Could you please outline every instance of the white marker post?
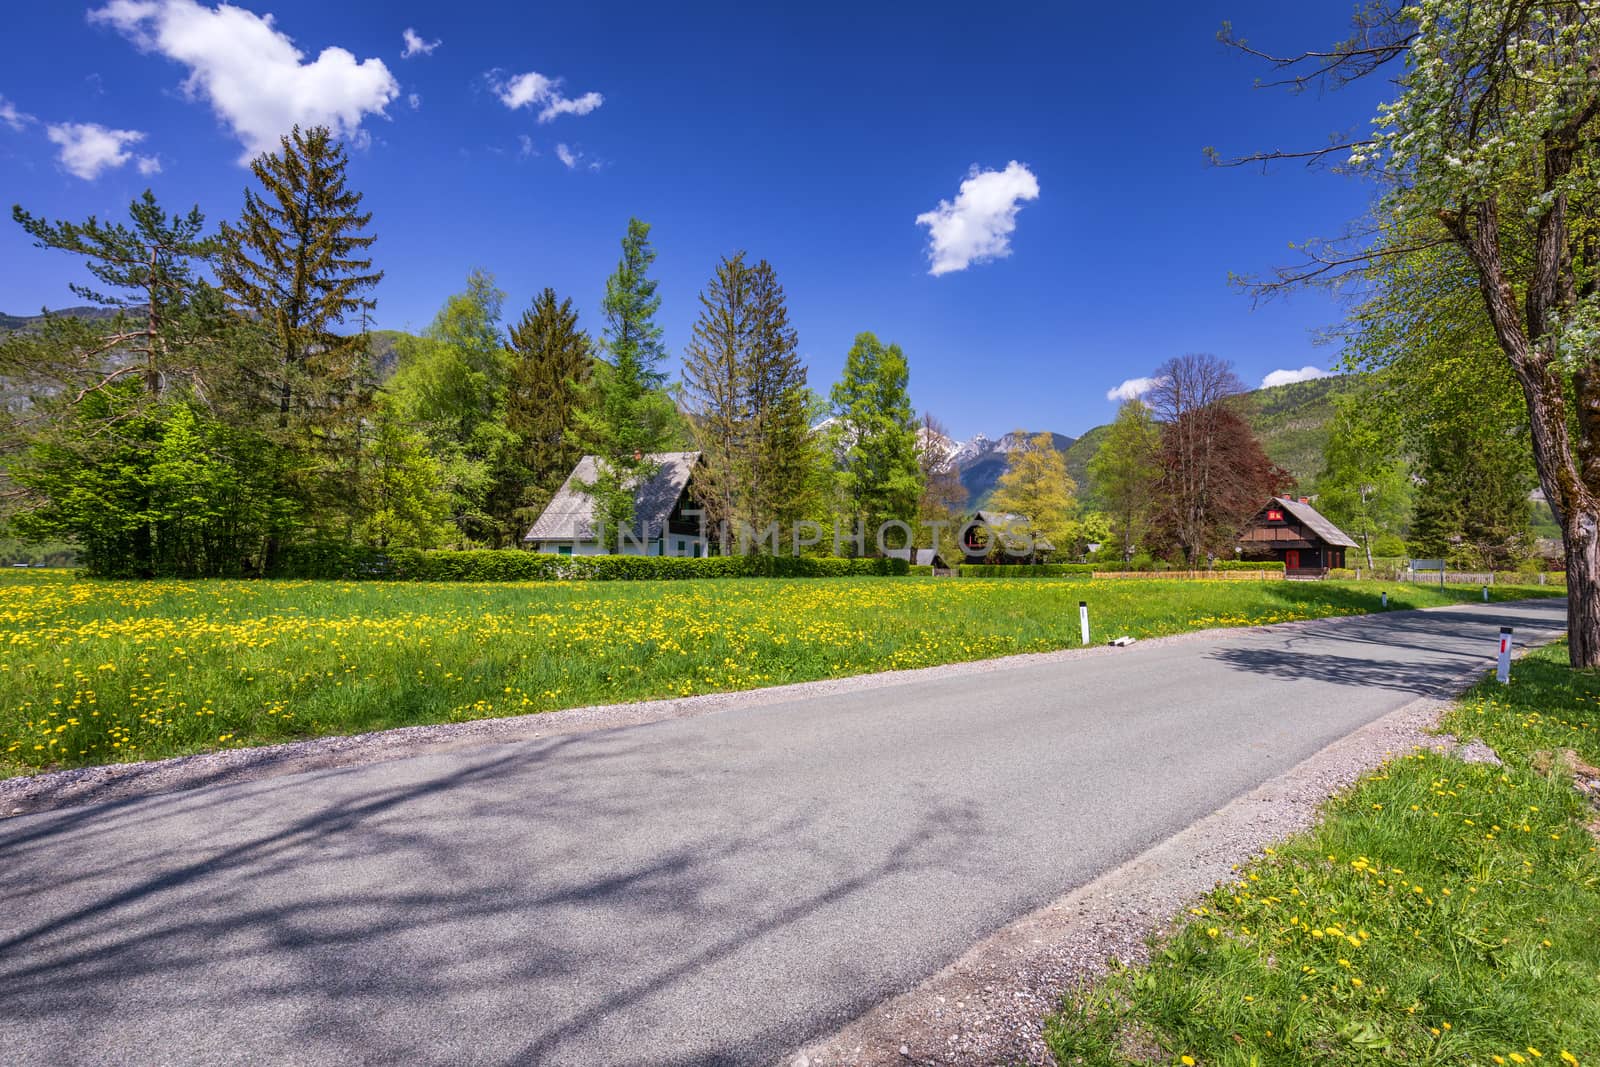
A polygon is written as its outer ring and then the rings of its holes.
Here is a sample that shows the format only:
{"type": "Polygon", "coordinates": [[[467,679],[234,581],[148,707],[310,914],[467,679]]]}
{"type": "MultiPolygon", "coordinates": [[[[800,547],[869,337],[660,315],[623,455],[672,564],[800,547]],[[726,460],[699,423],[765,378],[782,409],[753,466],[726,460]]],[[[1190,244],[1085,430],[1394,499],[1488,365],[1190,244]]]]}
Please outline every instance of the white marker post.
{"type": "Polygon", "coordinates": [[[1090,640],[1090,630],[1088,610],[1087,605],[1085,601],[1080,601],[1079,605],[1080,617],[1081,641],[1082,645],[1087,646],[1090,640]]]}
{"type": "Polygon", "coordinates": [[[1513,628],[1508,626],[1501,627],[1499,641],[1497,672],[1496,676],[1498,681],[1503,684],[1509,684],[1511,647],[1513,628]]]}
{"type": "Polygon", "coordinates": [[[1386,610],[1388,605],[1388,596],[1386,591],[1381,592],[1381,602],[1382,608],[1386,610]]]}
{"type": "Polygon", "coordinates": [[[1487,585],[1482,587],[1482,594],[1484,602],[1489,602],[1489,589],[1487,585]]]}

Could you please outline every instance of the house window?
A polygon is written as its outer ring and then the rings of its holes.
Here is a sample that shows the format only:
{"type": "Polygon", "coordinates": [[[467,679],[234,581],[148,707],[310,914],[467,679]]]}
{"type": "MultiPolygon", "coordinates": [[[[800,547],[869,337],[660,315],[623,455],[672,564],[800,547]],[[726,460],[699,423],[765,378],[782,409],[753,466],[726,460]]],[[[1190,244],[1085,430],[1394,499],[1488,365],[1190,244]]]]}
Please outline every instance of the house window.
{"type": "Polygon", "coordinates": [[[572,546],[568,545],[562,545],[557,548],[558,554],[562,556],[571,556],[573,552],[572,546]]]}
{"type": "Polygon", "coordinates": [[[1269,508],[1266,512],[1266,520],[1273,522],[1280,522],[1284,520],[1284,514],[1282,508],[1269,508]]]}

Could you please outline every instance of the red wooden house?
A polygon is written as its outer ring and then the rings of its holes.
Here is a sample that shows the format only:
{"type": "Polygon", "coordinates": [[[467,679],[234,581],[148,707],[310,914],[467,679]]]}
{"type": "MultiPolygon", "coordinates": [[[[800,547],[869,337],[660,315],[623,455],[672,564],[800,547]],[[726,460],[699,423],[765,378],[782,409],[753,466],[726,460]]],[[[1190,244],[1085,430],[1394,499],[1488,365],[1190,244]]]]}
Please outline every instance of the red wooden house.
{"type": "Polygon", "coordinates": [[[1358,548],[1357,543],[1313,507],[1308,498],[1277,497],[1267,503],[1239,537],[1240,559],[1282,562],[1290,577],[1322,577],[1332,568],[1345,567],[1345,550],[1358,548]]]}

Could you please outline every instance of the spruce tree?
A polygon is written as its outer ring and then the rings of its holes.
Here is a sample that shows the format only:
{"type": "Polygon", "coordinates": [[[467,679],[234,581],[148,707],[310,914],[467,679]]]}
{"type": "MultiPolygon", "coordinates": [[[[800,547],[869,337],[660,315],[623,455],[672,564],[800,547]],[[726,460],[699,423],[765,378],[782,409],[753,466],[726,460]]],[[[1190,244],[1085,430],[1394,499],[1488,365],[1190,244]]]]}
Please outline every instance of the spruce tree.
{"type": "Polygon", "coordinates": [[[569,298],[559,300],[553,289],[544,289],[510,332],[511,366],[505,405],[505,426],[516,437],[514,473],[516,478],[514,519],[520,527],[531,524],[571,471],[583,452],[574,439],[577,410],[593,368],[592,342],[578,327],[578,316],[569,298]]]}
{"type": "Polygon", "coordinates": [[[741,252],[721,259],[710,282],[699,296],[701,311],[694,324],[684,363],[685,402],[689,410],[694,442],[702,457],[696,476],[698,493],[709,528],[717,533],[725,552],[739,525],[750,523],[749,492],[752,475],[747,450],[751,437],[750,352],[753,331],[748,294],[751,273],[741,252]]]}
{"type": "Polygon", "coordinates": [[[361,211],[362,194],[346,186],[347,152],[325,126],[304,130],[297,126],[281,140],[278,153],[265,153],[253,161],[250,168],[261,190],[247,189],[240,220],[222,227],[223,252],[217,276],[236,307],[270,327],[278,365],[270,371],[270,391],[281,428],[288,429],[294,417],[325,410],[360,395],[367,382],[365,324],[375,302],[367,295],[384,276],[364,254],[376,240],[368,231],[372,213],[361,211]],[[356,337],[345,334],[351,318],[359,326],[356,337]]]}
{"type": "Polygon", "coordinates": [[[602,309],[606,324],[601,345],[608,359],[592,379],[584,407],[578,412],[576,439],[600,460],[596,481],[583,487],[596,502],[595,514],[609,544],[617,547],[624,530],[632,529],[634,487],[656,474],[652,454],[666,449],[673,441],[676,409],[664,391],[662,328],[653,319],[660,305],[656,281],[647,274],[657,255],[649,243],[650,225],[636,218],[629,221],[618,266],[608,279],[602,309]]]}
{"type": "Polygon", "coordinates": [[[798,335],[788,319],[785,294],[770,263],[762,259],[749,273],[748,293],[751,329],[747,377],[750,415],[752,421],[751,462],[751,510],[753,523],[759,530],[771,522],[788,523],[800,518],[807,511],[807,492],[813,461],[813,444],[809,430],[807,372],[798,355],[798,335]]]}

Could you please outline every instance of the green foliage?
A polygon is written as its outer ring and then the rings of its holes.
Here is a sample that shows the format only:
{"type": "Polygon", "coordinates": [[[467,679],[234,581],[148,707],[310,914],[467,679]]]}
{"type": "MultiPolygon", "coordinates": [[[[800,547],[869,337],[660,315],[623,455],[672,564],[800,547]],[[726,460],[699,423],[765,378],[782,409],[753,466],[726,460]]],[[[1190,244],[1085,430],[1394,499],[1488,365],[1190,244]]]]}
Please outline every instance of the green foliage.
{"type": "Polygon", "coordinates": [[[511,363],[505,406],[505,428],[515,436],[514,471],[518,485],[514,515],[518,528],[530,527],[583,454],[576,439],[577,411],[593,368],[592,342],[578,326],[578,317],[570,298],[559,300],[551,288],[544,289],[510,332],[511,363]]]}
{"type": "Polygon", "coordinates": [[[430,450],[427,436],[409,428],[397,414],[393,401],[380,401],[369,429],[365,455],[365,473],[360,484],[363,506],[356,536],[360,543],[380,549],[403,547],[427,549],[439,546],[456,531],[450,522],[449,501],[440,464],[430,450]]]}
{"type": "Polygon", "coordinates": [[[575,436],[585,450],[599,458],[601,470],[595,482],[583,487],[595,500],[596,519],[616,538],[633,525],[633,486],[652,477],[657,469],[651,455],[667,450],[678,434],[676,408],[664,389],[662,329],[653,319],[660,305],[656,281],[647,274],[657,255],[649,241],[650,225],[633,217],[622,240],[622,258],[607,282],[602,307],[605,325],[601,346],[609,361],[593,375],[585,402],[577,412],[575,436]]]}
{"type": "Polygon", "coordinates": [[[1258,571],[1283,572],[1287,569],[1285,563],[1281,561],[1261,561],[1223,560],[1219,559],[1213,563],[1210,569],[1217,571],[1228,571],[1247,572],[1258,571]]]}
{"type": "Polygon", "coordinates": [[[497,547],[514,544],[521,531],[515,515],[521,487],[515,464],[516,438],[504,417],[513,357],[501,341],[500,320],[504,297],[487,271],[471,271],[466,289],[448,299],[422,337],[401,347],[401,362],[389,386],[397,417],[424,433],[440,468],[448,500],[448,510],[458,544],[482,543],[497,547]]]}
{"type": "Polygon", "coordinates": [[[847,356],[842,378],[833,387],[831,401],[836,418],[835,439],[842,457],[838,478],[841,499],[848,519],[860,523],[870,541],[881,524],[891,520],[909,521],[915,518],[922,488],[917,452],[916,423],[908,392],[909,366],[899,345],[884,346],[870,331],[858,334],[847,356]]]}
{"type": "Polygon", "coordinates": [[[280,140],[279,152],[261,154],[250,165],[261,191],[247,189],[239,222],[222,226],[218,280],[237,308],[270,329],[278,359],[269,390],[277,405],[280,428],[289,428],[292,418],[306,421],[329,433],[328,410],[342,408],[366,393],[370,376],[364,339],[339,332],[353,316],[365,330],[366,317],[375,304],[366,294],[384,277],[364,255],[377,238],[366,232],[373,216],[360,210],[363,195],[346,187],[347,152],[325,126],[304,130],[297,126],[280,140]]]}
{"type": "Polygon", "coordinates": [[[963,564],[958,567],[959,576],[966,578],[1007,578],[1080,576],[1091,575],[1097,568],[1092,564],[963,564]]]}
{"type": "Polygon", "coordinates": [[[1113,535],[1120,546],[1122,560],[1130,560],[1147,535],[1155,512],[1159,480],[1157,458],[1160,447],[1160,430],[1149,407],[1137,398],[1121,404],[1116,419],[1105,433],[1087,466],[1087,475],[1094,485],[1096,498],[1102,502],[1111,519],[1113,535]]]}
{"type": "Polygon", "coordinates": [[[1121,970],[1095,989],[1066,995],[1045,1037],[1060,1064],[1113,1065],[1189,1056],[1199,1063],[1590,1063],[1600,1051],[1600,941],[1592,933],[1600,923],[1600,860],[1584,824],[1594,816],[1555,752],[1573,750],[1592,763],[1600,760],[1600,681],[1559,665],[1563,648],[1536,652],[1516,665],[1510,687],[1485,682],[1448,713],[1441,727],[1460,737],[1482,737],[1506,765],[1467,764],[1429,751],[1399,758],[1329,803],[1317,828],[1276,845],[1202,900],[1142,967],[1121,970]],[[1128,1057],[1130,1039],[1151,1056],[1128,1057]]]}
{"type": "Polygon", "coordinates": [[[506,550],[427,551],[397,550],[388,552],[348,550],[335,546],[320,546],[290,561],[281,576],[292,577],[426,581],[544,581],[673,580],[763,577],[787,578],[893,576],[909,573],[906,560],[887,558],[834,558],[767,556],[738,556],[686,557],[610,555],[564,555],[506,550]]]}
{"type": "Polygon", "coordinates": [[[116,577],[217,577],[259,573],[265,563],[265,545],[291,527],[296,516],[295,502],[281,494],[284,455],[261,435],[234,428],[208,416],[203,409],[182,401],[141,408],[132,386],[102,391],[82,401],[80,422],[62,433],[37,440],[14,464],[11,476],[40,502],[15,518],[16,529],[32,538],[69,540],[80,547],[80,562],[88,574],[116,577]],[[115,417],[116,434],[101,434],[98,427],[115,417]]]}

